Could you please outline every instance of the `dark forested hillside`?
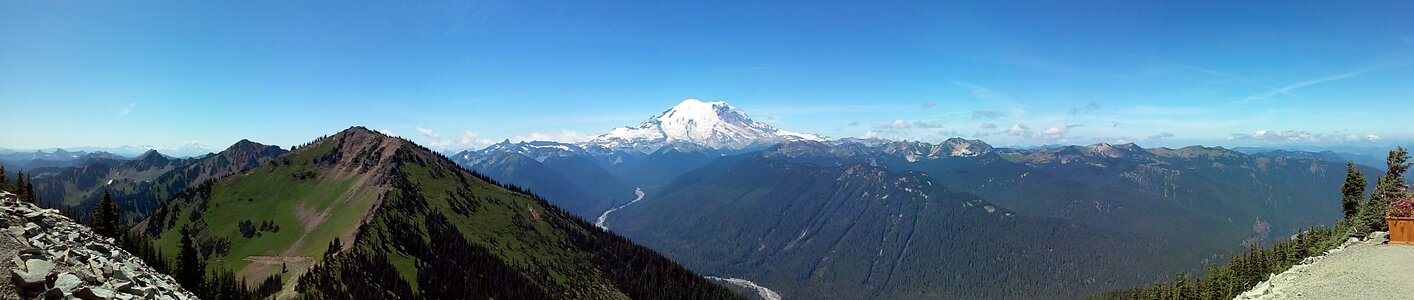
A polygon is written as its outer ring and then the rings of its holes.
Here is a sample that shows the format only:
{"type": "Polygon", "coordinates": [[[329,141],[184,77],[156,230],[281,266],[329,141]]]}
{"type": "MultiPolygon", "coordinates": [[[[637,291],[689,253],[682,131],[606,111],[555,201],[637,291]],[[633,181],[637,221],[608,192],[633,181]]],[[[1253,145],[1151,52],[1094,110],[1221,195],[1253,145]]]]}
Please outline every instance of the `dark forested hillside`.
{"type": "MultiPolygon", "coordinates": [[[[1198,270],[1197,266],[1227,259],[1226,255],[1247,246],[1267,244],[1315,224],[1326,224],[1340,215],[1340,211],[1323,203],[1336,195],[1334,187],[1340,186],[1342,165],[1308,156],[1251,155],[1219,148],[1199,147],[1146,149],[1133,144],[1073,146],[1032,149],[996,149],[981,141],[954,138],[935,144],[919,142],[847,139],[821,142],[793,141],[738,157],[717,158],[726,153],[687,145],[672,145],[648,153],[596,151],[592,145],[543,142],[498,144],[482,151],[461,153],[479,170],[486,170],[509,182],[543,186],[558,195],[549,199],[588,199],[606,193],[583,187],[586,179],[611,177],[579,169],[603,169],[627,184],[645,184],[646,200],[609,214],[606,224],[700,270],[778,284],[774,289],[815,291],[838,283],[818,284],[797,276],[810,272],[780,267],[784,265],[816,267],[822,256],[761,268],[766,263],[745,258],[760,254],[745,250],[771,248],[770,244],[735,245],[768,236],[746,228],[781,226],[777,221],[794,210],[773,210],[742,204],[761,194],[736,194],[737,189],[755,187],[784,203],[824,201],[798,194],[803,188],[833,191],[834,181],[812,181],[792,172],[803,166],[838,167],[866,165],[901,174],[917,172],[952,191],[970,194],[1027,220],[1047,220],[1164,243],[1166,255],[1158,259],[1134,260],[1134,253],[1112,252],[1133,262],[1118,269],[1165,269],[1159,274],[1198,270]],[[772,158],[791,163],[724,167],[743,157],[772,158]],[[595,162],[589,168],[550,164],[568,157],[595,162]],[[654,208],[667,198],[692,205],[670,209],[654,208]],[[641,180],[640,174],[653,174],[654,181],[641,180]],[[739,247],[732,251],[715,252],[719,247],[739,247]],[[726,173],[737,181],[722,181],[726,173]],[[775,277],[788,277],[791,281],[774,281],[775,277]]],[[[605,203],[622,204],[627,197],[618,195],[591,205],[568,204],[585,211],[575,213],[584,216],[607,210],[605,203]]],[[[1039,290],[1102,291],[1095,283],[1068,281],[1056,287],[1039,290]]],[[[983,239],[981,231],[947,232],[949,240],[983,239]]],[[[1150,273],[1134,273],[1108,285],[1141,284],[1150,273]]],[[[1093,253],[1086,242],[1073,242],[1071,252],[1054,252],[1074,256],[1093,253]]],[[[1010,261],[1019,269],[1042,269],[1049,266],[1040,261],[1010,261]]],[[[824,219],[830,223],[856,224],[853,214],[824,219]]],[[[886,256],[875,251],[857,251],[849,260],[886,256]]],[[[956,290],[986,290],[978,285],[967,285],[956,290]]],[[[1016,249],[1016,245],[998,244],[997,249],[1016,249]]],[[[920,275],[904,274],[896,278],[925,278],[920,275]]],[[[922,233],[944,229],[926,226],[922,233]]],[[[839,191],[843,197],[863,197],[839,191]]],[[[845,260],[846,254],[828,261],[845,260]]],[[[869,222],[890,222],[881,218],[869,222]]]]}
{"type": "Polygon", "coordinates": [[[1158,260],[1140,253],[1153,253],[1170,246],[1153,237],[1100,228],[1058,219],[1022,216],[971,195],[948,191],[943,185],[920,172],[898,173],[867,165],[820,166],[751,154],[725,158],[679,178],[658,193],[620,211],[608,223],[614,230],[661,251],[704,273],[749,279],[791,298],[819,299],[924,298],[1069,298],[1151,281],[1152,271],[1175,268],[1178,260],[1158,260]]]}

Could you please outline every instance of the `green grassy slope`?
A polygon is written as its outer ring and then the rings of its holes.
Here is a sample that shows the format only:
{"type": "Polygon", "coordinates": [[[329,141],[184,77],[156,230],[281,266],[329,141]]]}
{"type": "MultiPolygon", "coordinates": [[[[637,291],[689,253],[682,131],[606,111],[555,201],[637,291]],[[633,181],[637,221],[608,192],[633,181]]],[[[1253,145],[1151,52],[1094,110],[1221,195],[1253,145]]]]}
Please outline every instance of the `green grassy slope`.
{"type": "Polygon", "coordinates": [[[703,279],[664,257],[603,231],[527,193],[511,190],[460,168],[447,159],[415,144],[356,127],[290,152],[248,172],[206,184],[182,193],[152,214],[138,229],[158,237],[163,252],[175,254],[179,228],[190,225],[198,234],[197,242],[213,267],[231,269],[248,278],[260,278],[280,272],[281,264],[289,268],[285,298],[299,294],[320,299],[380,295],[384,298],[482,298],[641,299],[645,298],[704,299],[733,298],[737,295],[703,279]],[[242,223],[248,221],[261,229],[267,222],[279,227],[279,231],[242,232],[242,223]],[[340,247],[330,246],[338,238],[340,247]]]}

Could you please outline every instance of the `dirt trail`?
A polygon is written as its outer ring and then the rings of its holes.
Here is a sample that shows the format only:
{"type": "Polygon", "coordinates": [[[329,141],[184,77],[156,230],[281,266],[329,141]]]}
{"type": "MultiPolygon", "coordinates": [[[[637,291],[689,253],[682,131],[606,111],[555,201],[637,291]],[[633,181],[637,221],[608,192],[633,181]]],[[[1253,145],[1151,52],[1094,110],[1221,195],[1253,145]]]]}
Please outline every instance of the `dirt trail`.
{"type": "Polygon", "coordinates": [[[1350,244],[1339,251],[1335,251],[1308,264],[1298,265],[1287,271],[1277,275],[1237,298],[1242,299],[1407,299],[1414,298],[1414,270],[1414,245],[1385,244],[1385,233],[1373,234],[1371,239],[1350,244]]]}

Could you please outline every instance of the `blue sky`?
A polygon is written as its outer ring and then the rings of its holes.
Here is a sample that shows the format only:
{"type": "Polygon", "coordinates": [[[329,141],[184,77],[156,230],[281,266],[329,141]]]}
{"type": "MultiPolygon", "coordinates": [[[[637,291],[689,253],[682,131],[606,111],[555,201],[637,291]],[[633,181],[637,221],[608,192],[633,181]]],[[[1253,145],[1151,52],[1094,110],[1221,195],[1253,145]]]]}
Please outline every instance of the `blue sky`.
{"type": "Polygon", "coordinates": [[[218,149],[243,138],[287,147],[357,124],[388,131],[439,149],[477,148],[502,139],[553,139],[571,141],[639,122],[687,98],[728,101],[759,120],[786,129],[840,137],[879,137],[931,141],[959,135],[1005,146],[1133,141],[1144,146],[1222,145],[1226,146],[1359,145],[1381,146],[1414,140],[1409,116],[1414,97],[1414,4],[1397,2],[1231,1],[1139,1],[923,3],[674,3],[659,1],[613,4],[539,1],[374,3],[259,1],[229,3],[0,0],[0,127],[0,148],[144,145],[172,147],[195,143],[218,149]]]}

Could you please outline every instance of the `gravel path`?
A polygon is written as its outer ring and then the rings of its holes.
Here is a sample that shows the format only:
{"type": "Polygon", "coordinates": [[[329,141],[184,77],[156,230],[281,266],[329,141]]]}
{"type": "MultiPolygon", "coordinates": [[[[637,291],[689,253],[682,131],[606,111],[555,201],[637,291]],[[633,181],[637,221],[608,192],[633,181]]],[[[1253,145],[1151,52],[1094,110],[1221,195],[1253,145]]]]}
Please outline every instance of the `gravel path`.
{"type": "Polygon", "coordinates": [[[1385,235],[1378,233],[1370,239],[1350,244],[1343,249],[1329,254],[1309,264],[1299,265],[1259,285],[1239,299],[1414,299],[1414,245],[1385,244],[1385,235]]]}

